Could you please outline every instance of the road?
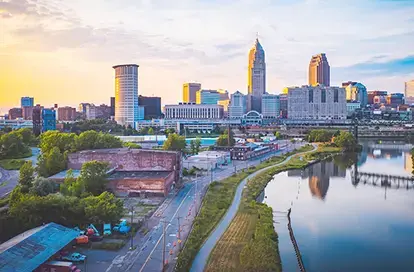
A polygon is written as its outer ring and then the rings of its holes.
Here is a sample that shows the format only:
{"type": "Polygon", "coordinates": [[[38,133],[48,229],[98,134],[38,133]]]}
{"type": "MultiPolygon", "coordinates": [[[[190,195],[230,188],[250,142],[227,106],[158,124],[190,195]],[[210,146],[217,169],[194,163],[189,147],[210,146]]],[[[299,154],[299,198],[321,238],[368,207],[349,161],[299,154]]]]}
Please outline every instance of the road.
{"type": "MultiPolygon", "coordinates": [[[[266,167],[255,172],[251,174],[242,181],[238,186],[232,203],[225,215],[215,229],[210,235],[205,242],[202,247],[199,251],[195,258],[190,271],[193,272],[203,271],[206,264],[208,260],[209,256],[215,245],[224,233],[230,224],[237,212],[240,204],[242,195],[243,189],[249,179],[251,179],[257,175],[273,167],[285,164],[288,161],[297,154],[295,154],[288,157],[283,161],[279,163],[266,167]]],[[[313,150],[306,152],[300,153],[298,154],[303,154],[314,151],[316,149],[315,145],[313,150]]]]}
{"type": "MultiPolygon", "coordinates": [[[[18,183],[19,171],[15,170],[6,170],[0,167],[0,198],[2,198],[9,194],[15,187],[18,183]]],[[[24,158],[24,160],[31,160],[34,167],[37,163],[37,159],[40,152],[40,148],[33,147],[32,150],[32,156],[27,158],[24,158]]]]}
{"type": "Polygon", "coordinates": [[[88,264],[88,271],[92,272],[97,271],[118,272],[123,271],[161,271],[162,265],[162,256],[164,241],[163,229],[165,225],[165,262],[169,264],[167,269],[171,271],[174,266],[180,245],[178,235],[184,241],[190,229],[207,187],[212,180],[220,180],[232,175],[235,170],[239,171],[244,168],[256,165],[267,158],[287,152],[292,148],[289,145],[288,141],[282,141],[281,146],[286,145],[283,149],[274,152],[247,162],[236,161],[232,164],[222,167],[211,172],[204,176],[198,177],[185,185],[177,194],[168,196],[166,200],[148,221],[148,226],[149,232],[144,236],[138,233],[134,238],[134,244],[138,247],[131,251],[127,250],[128,246],[122,249],[105,270],[103,263],[97,264],[99,258],[93,260],[89,259],[88,264]],[[180,220],[181,231],[178,233],[178,226],[180,220]]]}

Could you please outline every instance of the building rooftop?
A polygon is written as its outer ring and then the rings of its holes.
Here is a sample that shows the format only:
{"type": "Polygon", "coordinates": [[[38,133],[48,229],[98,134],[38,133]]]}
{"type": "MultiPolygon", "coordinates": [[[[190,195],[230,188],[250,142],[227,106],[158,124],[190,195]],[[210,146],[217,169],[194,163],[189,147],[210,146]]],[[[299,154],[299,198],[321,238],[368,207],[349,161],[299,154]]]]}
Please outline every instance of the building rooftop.
{"type": "Polygon", "coordinates": [[[48,224],[29,230],[11,239],[0,245],[0,271],[5,272],[13,272],[17,271],[22,272],[31,272],[45,262],[56,253],[72,241],[79,235],[78,231],[60,225],[52,222],[48,224]]]}
{"type": "Polygon", "coordinates": [[[176,151],[169,151],[161,150],[143,149],[139,149],[121,148],[114,148],[110,149],[101,149],[89,150],[85,150],[69,154],[69,155],[76,154],[85,154],[89,153],[106,154],[120,154],[125,153],[123,154],[130,153],[143,153],[147,152],[152,153],[174,153],[176,154],[180,152],[176,151]]]}
{"type": "Polygon", "coordinates": [[[110,180],[123,179],[127,178],[144,179],[153,179],[166,178],[173,172],[169,171],[116,171],[111,174],[110,175],[108,179],[110,180]]]}
{"type": "MultiPolygon", "coordinates": [[[[63,179],[61,180],[65,179],[65,178],[67,174],[68,170],[63,170],[65,171],[62,171],[54,175],[49,177],[49,179],[54,179],[58,180],[63,179]]],[[[81,170],[76,170],[72,169],[73,176],[74,178],[78,178],[80,175],[81,170]]]]}

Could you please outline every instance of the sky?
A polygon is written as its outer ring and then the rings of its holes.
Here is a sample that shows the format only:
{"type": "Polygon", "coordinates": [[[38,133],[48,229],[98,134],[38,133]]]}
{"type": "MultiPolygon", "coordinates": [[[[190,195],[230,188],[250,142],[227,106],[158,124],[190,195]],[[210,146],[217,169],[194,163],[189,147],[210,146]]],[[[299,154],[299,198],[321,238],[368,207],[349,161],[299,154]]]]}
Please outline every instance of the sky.
{"type": "Polygon", "coordinates": [[[35,96],[35,102],[47,106],[55,104],[75,106],[82,102],[109,104],[110,96],[114,96],[114,64],[135,63],[139,65],[139,94],[161,96],[163,104],[178,103],[182,98],[182,83],[187,82],[200,82],[205,89],[226,89],[231,93],[236,91],[247,92],[247,76],[248,52],[254,43],[257,34],[266,54],[267,72],[267,92],[278,94],[287,86],[307,85],[307,72],[311,55],[325,52],[331,67],[331,85],[337,85],[349,80],[362,82],[370,90],[387,90],[391,92],[404,92],[404,82],[414,78],[414,0],[189,0],[0,0],[0,110],[19,105],[21,96],[35,96]]]}

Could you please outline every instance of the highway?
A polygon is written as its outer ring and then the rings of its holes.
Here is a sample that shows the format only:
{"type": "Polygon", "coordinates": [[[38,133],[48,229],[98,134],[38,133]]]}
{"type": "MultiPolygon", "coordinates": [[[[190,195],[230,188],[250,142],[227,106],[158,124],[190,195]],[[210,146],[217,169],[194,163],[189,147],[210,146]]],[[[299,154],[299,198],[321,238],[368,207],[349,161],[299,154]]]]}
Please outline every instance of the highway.
{"type": "Polygon", "coordinates": [[[148,221],[149,232],[144,236],[137,235],[134,239],[134,243],[138,247],[132,251],[128,251],[126,247],[111,261],[105,271],[102,266],[98,270],[88,265],[88,271],[104,271],[108,272],[133,271],[161,271],[162,267],[162,259],[164,244],[164,239],[163,230],[165,226],[165,261],[168,265],[168,271],[172,271],[181,245],[178,238],[185,239],[189,232],[197,210],[201,204],[202,198],[209,184],[213,180],[220,180],[232,175],[236,169],[239,171],[244,168],[256,165],[267,158],[288,152],[292,149],[288,140],[280,143],[285,148],[250,161],[236,161],[232,164],[222,167],[211,172],[206,175],[196,178],[190,182],[184,184],[184,187],[175,195],[170,195],[154,214],[148,221]],[[180,224],[181,232],[178,232],[178,224],[180,224]]]}

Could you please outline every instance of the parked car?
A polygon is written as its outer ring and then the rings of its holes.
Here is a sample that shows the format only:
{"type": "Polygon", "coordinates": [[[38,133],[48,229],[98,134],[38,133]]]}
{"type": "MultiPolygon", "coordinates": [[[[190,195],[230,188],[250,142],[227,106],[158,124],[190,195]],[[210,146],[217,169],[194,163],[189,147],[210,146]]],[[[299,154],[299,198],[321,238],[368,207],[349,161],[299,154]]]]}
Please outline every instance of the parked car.
{"type": "Polygon", "coordinates": [[[69,255],[63,256],[62,255],[61,260],[63,260],[75,262],[81,262],[85,261],[86,257],[85,255],[84,255],[76,252],[69,255]]]}

